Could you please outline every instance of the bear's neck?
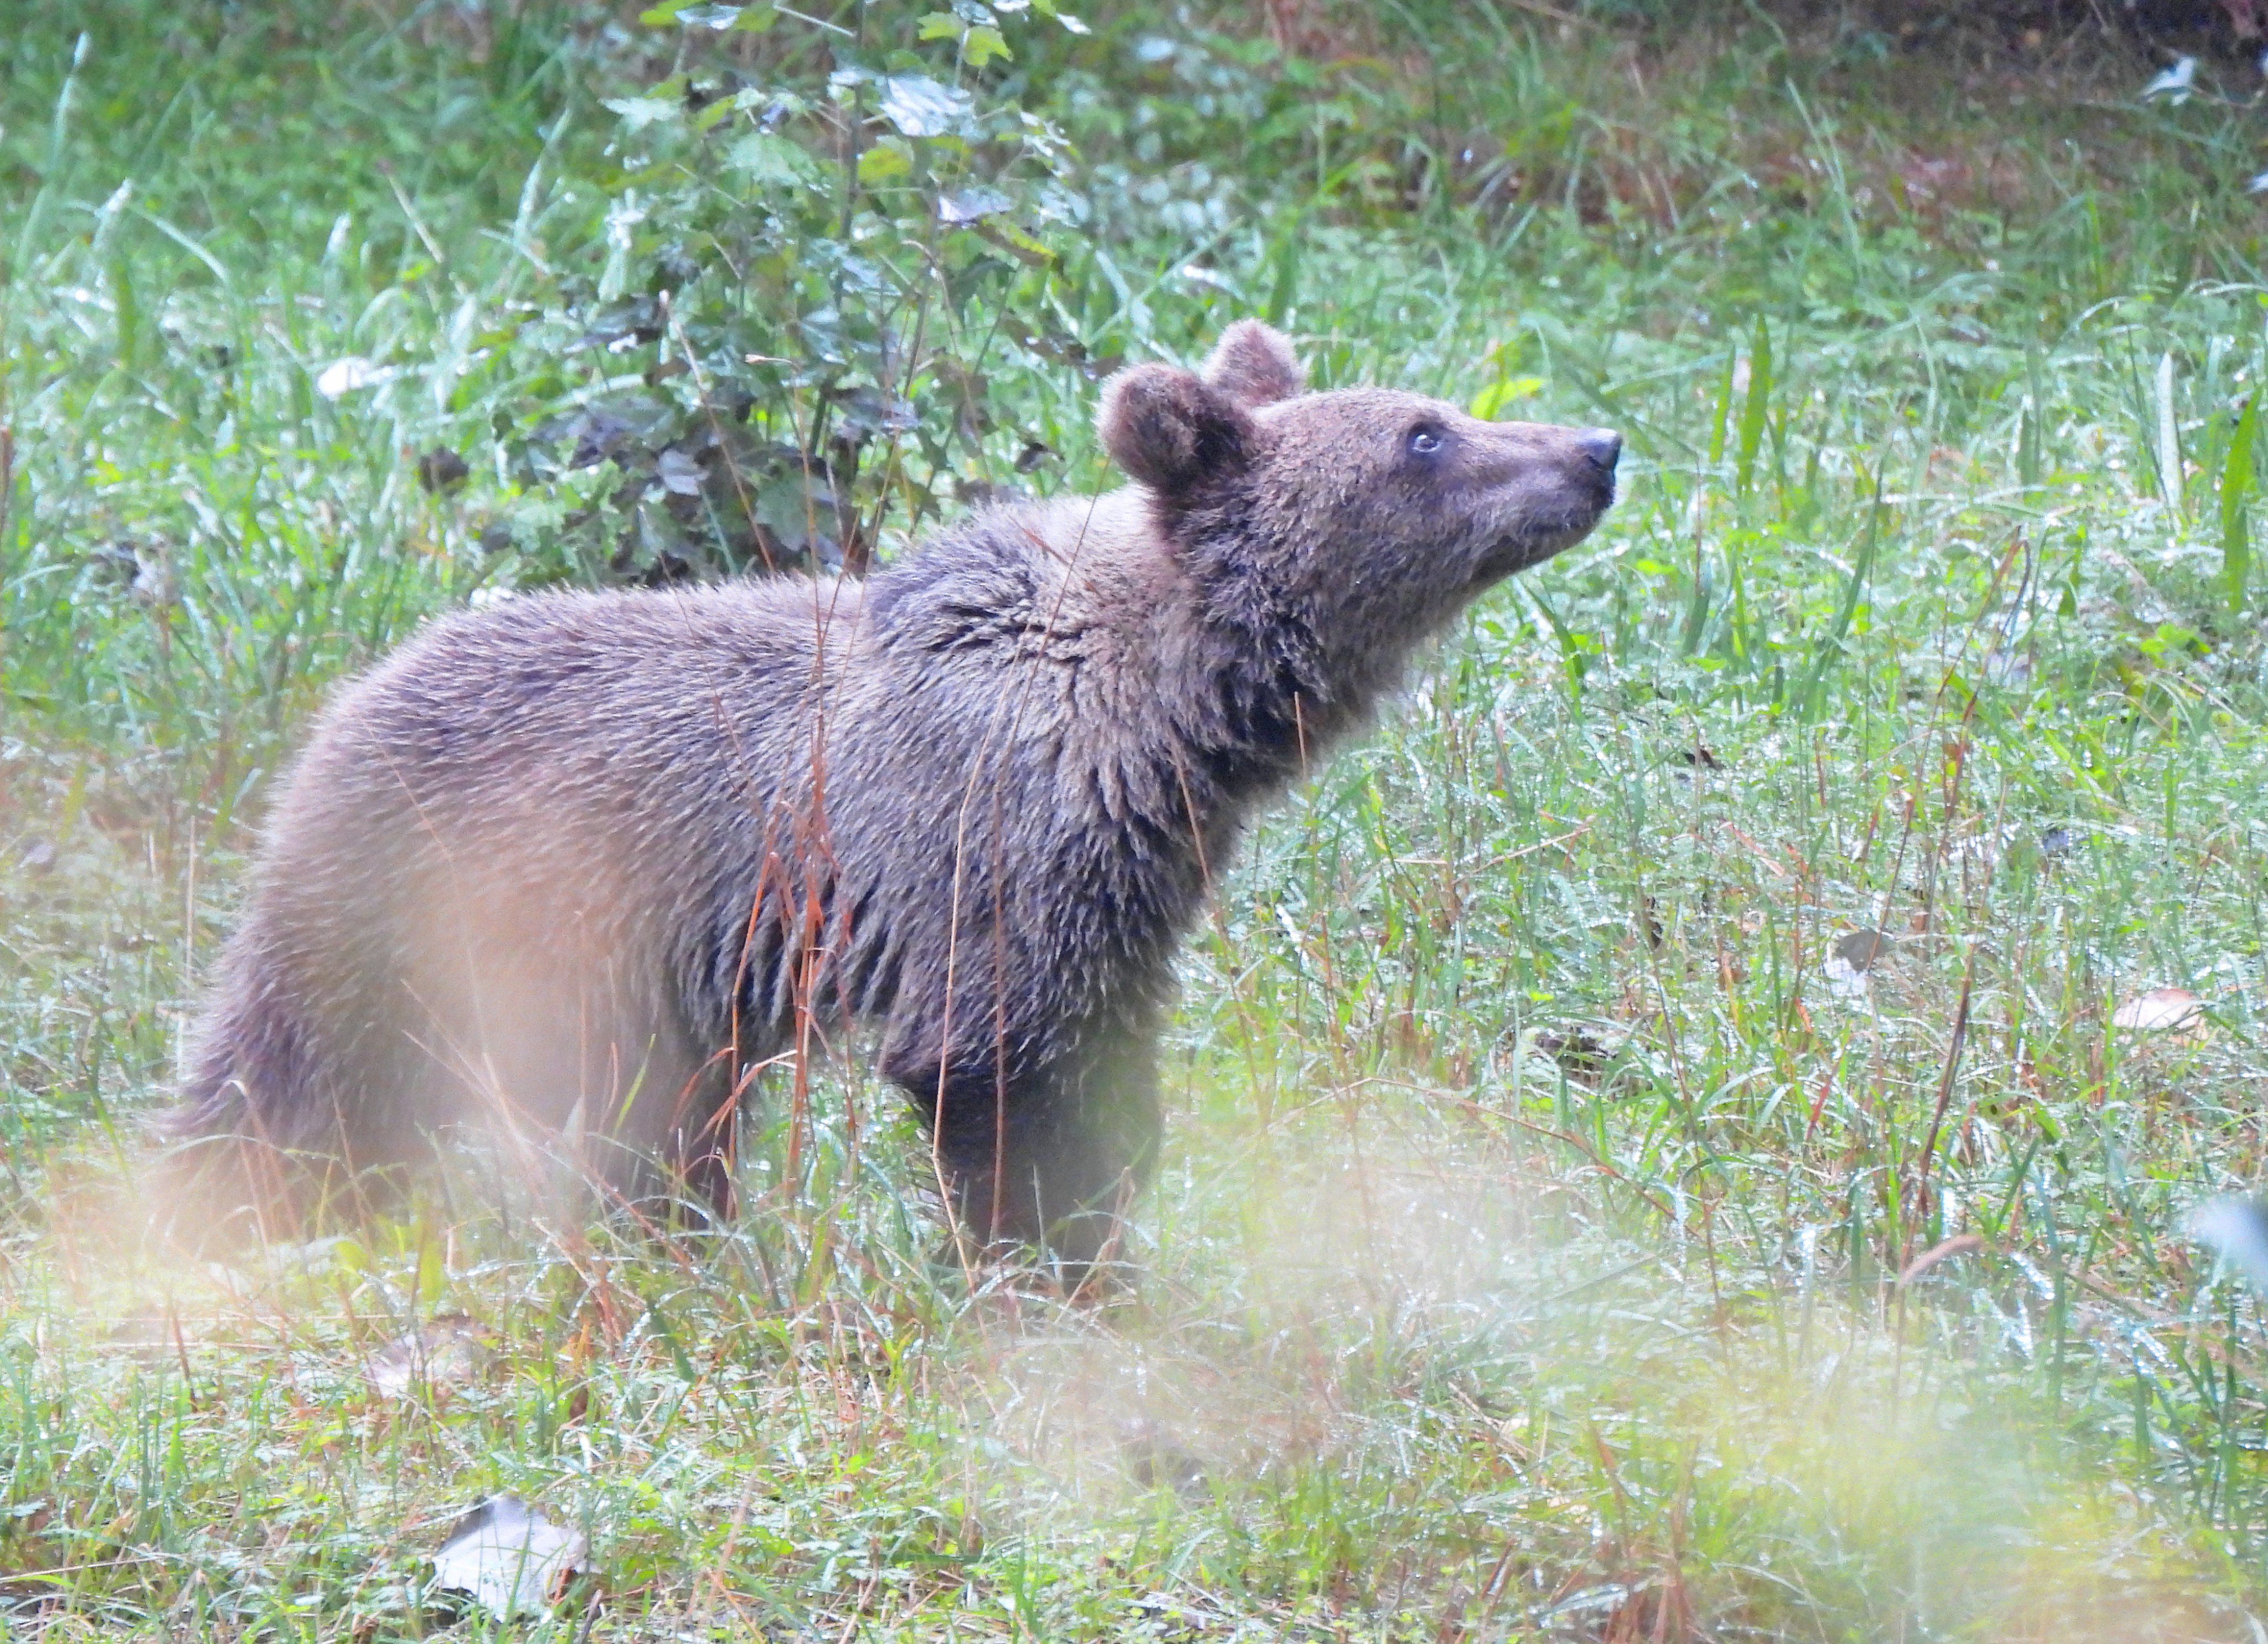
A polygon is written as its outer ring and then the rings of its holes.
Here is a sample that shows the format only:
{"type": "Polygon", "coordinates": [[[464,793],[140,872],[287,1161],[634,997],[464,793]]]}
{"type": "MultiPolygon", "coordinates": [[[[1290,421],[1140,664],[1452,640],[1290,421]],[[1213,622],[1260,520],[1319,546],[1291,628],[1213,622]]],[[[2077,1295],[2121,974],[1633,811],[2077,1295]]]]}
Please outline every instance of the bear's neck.
{"type": "Polygon", "coordinates": [[[1332,607],[1316,607],[1281,574],[1308,559],[1307,545],[1257,540],[1249,520],[1225,512],[1210,521],[1184,515],[1174,521],[1175,598],[1148,622],[1157,638],[1159,695],[1173,734],[1165,753],[1188,816],[1226,845],[1256,811],[1317,770],[1336,745],[1367,723],[1379,703],[1398,682],[1410,646],[1380,641],[1382,622],[1363,634],[1330,633],[1332,607]]]}
{"type": "Polygon", "coordinates": [[[1176,551],[1187,583],[1189,621],[1205,637],[1204,673],[1224,712],[1211,727],[1212,753],[1263,790],[1313,767],[1341,740],[1366,723],[1382,698],[1396,687],[1417,637],[1404,636],[1393,611],[1355,608],[1344,599],[1319,599],[1302,576],[1331,544],[1298,541],[1262,523],[1256,510],[1226,507],[1213,513],[1189,513],[1175,522],[1182,539],[1176,551]]]}

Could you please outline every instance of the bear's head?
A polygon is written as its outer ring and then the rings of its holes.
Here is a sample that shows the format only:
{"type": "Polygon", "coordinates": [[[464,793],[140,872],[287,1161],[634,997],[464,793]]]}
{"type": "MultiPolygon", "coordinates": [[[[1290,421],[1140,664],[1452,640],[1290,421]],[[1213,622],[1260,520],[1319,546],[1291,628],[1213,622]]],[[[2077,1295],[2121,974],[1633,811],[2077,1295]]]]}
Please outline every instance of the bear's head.
{"type": "Polygon", "coordinates": [[[1285,337],[1259,321],[1230,327],[1200,372],[1152,363],[1122,371],[1106,388],[1098,426],[1111,457],[1149,494],[1157,527],[1173,550],[1233,608],[1273,602],[1310,626],[1325,651],[1395,652],[1440,625],[1502,577],[1551,557],[1585,536],[1613,501],[1620,439],[1603,430],[1480,421],[1445,401],[1369,386],[1313,394],[1285,337]]]}

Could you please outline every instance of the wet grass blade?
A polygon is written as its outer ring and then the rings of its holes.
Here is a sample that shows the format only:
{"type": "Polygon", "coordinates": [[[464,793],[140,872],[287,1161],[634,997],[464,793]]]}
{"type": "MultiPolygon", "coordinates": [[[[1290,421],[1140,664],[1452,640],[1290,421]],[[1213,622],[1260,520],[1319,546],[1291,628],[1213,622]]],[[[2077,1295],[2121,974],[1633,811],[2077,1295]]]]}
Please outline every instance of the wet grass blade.
{"type": "Polygon", "coordinates": [[[2257,392],[2249,397],[2236,423],[2223,464],[2220,487],[2220,509],[2223,552],[2221,580],[2232,612],[2242,614],[2245,604],[2250,562],[2247,503],[2257,480],[2253,453],[2260,396],[2257,392]]]}
{"type": "Polygon", "coordinates": [[[1797,689],[1794,704],[1800,717],[1808,720],[1817,717],[1830,673],[1837,660],[1871,574],[1881,532],[1883,510],[1880,479],[1877,476],[1873,500],[1862,528],[1859,548],[1833,623],[1815,651],[1810,663],[1797,689]]]}

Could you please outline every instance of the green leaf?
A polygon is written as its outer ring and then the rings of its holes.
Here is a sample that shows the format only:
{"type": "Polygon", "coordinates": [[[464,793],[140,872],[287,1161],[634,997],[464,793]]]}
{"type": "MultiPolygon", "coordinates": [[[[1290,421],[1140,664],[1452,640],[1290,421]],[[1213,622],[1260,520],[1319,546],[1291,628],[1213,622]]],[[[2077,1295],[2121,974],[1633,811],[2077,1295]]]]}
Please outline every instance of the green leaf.
{"type": "Polygon", "coordinates": [[[1859,547],[1832,629],[1818,646],[1803,681],[1798,685],[1791,706],[1806,718],[1811,717],[1822,697],[1829,673],[1840,654],[1843,640],[1849,631],[1870,573],[1879,539],[1883,509],[1880,476],[1875,478],[1873,501],[1867,514],[1859,547]]]}
{"type": "Polygon", "coordinates": [[[1012,223],[996,218],[988,218],[971,225],[971,230],[982,238],[1008,252],[1027,266],[1039,268],[1050,266],[1056,260],[1056,253],[1042,242],[1012,223]]]}
{"type": "Polygon", "coordinates": [[[782,87],[767,85],[743,88],[727,100],[735,112],[755,112],[774,107],[784,114],[799,114],[808,112],[812,106],[809,99],[792,90],[782,87]]]}
{"type": "Polygon", "coordinates": [[[625,97],[605,100],[605,107],[620,115],[628,129],[634,133],[655,124],[674,122],[683,114],[683,104],[679,99],[658,97],[625,97]]]}
{"type": "Polygon", "coordinates": [[[1534,395],[1543,387],[1543,380],[1534,375],[1513,378],[1500,378],[1476,394],[1469,404],[1469,414],[1480,421],[1494,421],[1506,407],[1515,402],[1534,395]]]}
{"type": "Polygon", "coordinates": [[[2248,401],[2235,427],[2223,466],[2220,489],[2223,549],[2222,580],[2233,610],[2242,611],[2249,578],[2250,556],[2246,502],[2257,480],[2253,453],[2260,396],[2257,392],[2248,401]]]}
{"type": "Polygon", "coordinates": [[[1734,392],[1734,381],[1737,361],[1736,351],[1728,351],[1712,413],[1712,434],[1708,452],[1708,461],[1712,470],[1722,461],[1734,392]]]}
{"type": "Polygon", "coordinates": [[[923,18],[918,25],[917,38],[923,41],[947,39],[959,40],[966,26],[960,19],[947,12],[931,12],[923,18]]]}
{"type": "Polygon", "coordinates": [[[787,137],[770,133],[755,133],[738,139],[726,149],[724,158],[727,166],[760,184],[816,187],[823,183],[825,173],[821,160],[787,137]]]}
{"type": "Polygon", "coordinates": [[[1588,653],[1602,650],[1595,641],[1571,628],[1535,584],[1525,583],[1519,585],[1531,604],[1544,618],[1559,644],[1570,698],[1580,704],[1583,693],[1583,682],[1589,666],[1588,653]]]}
{"type": "Polygon", "coordinates": [[[885,139],[866,149],[860,154],[858,166],[858,180],[862,186],[873,187],[890,182],[909,174],[912,169],[911,159],[902,141],[895,139],[885,139]]]}
{"type": "Polygon", "coordinates": [[[415,1278],[414,1299],[430,1311],[434,1310],[434,1304],[445,1293],[446,1282],[443,1245],[437,1240],[421,1240],[415,1278]]]}
{"type": "Polygon", "coordinates": [[[2182,506],[2183,490],[2183,460],[2175,395],[2176,366],[2172,351],[2162,354],[2155,377],[2155,397],[2157,417],[2157,463],[2161,491],[2169,508],[2178,511],[2182,506]]]}
{"type": "Polygon", "coordinates": [[[2043,423],[2043,409],[2046,402],[2042,380],[2041,356],[2036,349],[2027,356],[2027,391],[2019,433],[2018,458],[2020,478],[2026,488],[2039,485],[2045,470],[2043,423]]]}
{"type": "Polygon", "coordinates": [[[701,1379],[689,1356],[663,1312],[658,1300],[648,1302],[648,1319],[653,1331],[670,1353],[674,1367],[682,1380],[690,1387],[701,1379]]]}
{"type": "Polygon", "coordinates": [[[942,195],[938,200],[938,212],[940,221],[949,226],[965,226],[1010,210],[1013,204],[1012,198],[1000,190],[984,186],[975,186],[942,195]]]}
{"type": "Polygon", "coordinates": [[[1755,462],[1767,425],[1772,382],[1772,362],[1769,330],[1760,317],[1749,363],[1749,377],[1739,427],[1736,477],[1736,490],[1744,495],[1749,488],[1755,462]]]}
{"type": "Polygon", "coordinates": [[[947,133],[970,116],[974,100],[968,92],[922,75],[901,74],[886,77],[878,112],[904,136],[932,138],[947,133]]]}
{"type": "Polygon", "coordinates": [[[755,512],[756,520],[769,528],[784,547],[795,553],[806,550],[832,517],[832,498],[823,498],[817,487],[799,473],[787,473],[772,479],[759,490],[755,512]]]}
{"type": "Polygon", "coordinates": [[[981,69],[994,59],[1012,59],[1012,54],[1000,31],[991,26],[979,26],[969,29],[962,42],[962,57],[970,68],[981,69]]]}
{"type": "Polygon", "coordinates": [[[1284,232],[1274,250],[1272,259],[1273,276],[1265,317],[1271,325],[1282,325],[1292,306],[1297,291],[1302,225],[1295,224],[1291,231],[1284,232]]]}

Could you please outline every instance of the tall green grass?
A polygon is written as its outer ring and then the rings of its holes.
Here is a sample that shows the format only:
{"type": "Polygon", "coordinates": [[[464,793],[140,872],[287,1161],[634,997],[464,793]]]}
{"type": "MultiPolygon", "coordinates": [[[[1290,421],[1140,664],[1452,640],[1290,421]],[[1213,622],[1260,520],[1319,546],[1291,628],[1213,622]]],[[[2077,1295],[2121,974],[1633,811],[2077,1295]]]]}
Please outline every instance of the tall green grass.
{"type": "MultiPolygon", "coordinates": [[[[2264,739],[2250,400],[2267,361],[2249,106],[2140,107],[2130,68],[1854,62],[1833,40],[1721,22],[1659,38],[1488,7],[1341,33],[1378,58],[1324,70],[1159,12],[1114,11],[1019,68],[1080,151],[1095,212],[1042,283],[1050,314],[1094,357],[1193,356],[1229,318],[1262,312],[1293,332],[1322,384],[1391,380],[1514,416],[1611,423],[1630,439],[1627,498],[1594,540],[1486,601],[1372,742],[1318,773],[1222,886],[1174,1028],[1171,1156],[1134,1232],[1145,1280],[1106,1304],[1067,1307],[1035,1277],[939,1268],[908,1127],[854,1063],[757,1124],[743,1222],[711,1243],[659,1243],[439,1184],[420,1213],[243,1271],[154,1268],[114,1237],[119,1188],[291,733],[329,682],[478,586],[558,573],[490,527],[548,505],[500,454],[570,385],[644,365],[560,346],[560,282],[596,277],[634,159],[604,101],[660,71],[651,41],[593,13],[193,14],[117,4],[17,31],[0,114],[11,234],[0,311],[0,406],[15,452],[0,548],[0,1051],[9,1207],[0,1258],[0,1595],[27,1636],[420,1637],[455,1620],[425,1565],[455,1510],[508,1488],[592,1536],[594,1574],[534,1636],[2250,1638],[2268,1559],[2260,1309],[2183,1237],[2187,1206],[2261,1174],[2264,739]],[[490,1333],[480,1374],[386,1397],[364,1364],[408,1329],[459,1309],[490,1333]],[[2198,1034],[2117,1029],[2118,1003],[2174,984],[2207,1002],[2198,1034]],[[350,357],[394,374],[331,398],[317,381],[350,357]],[[1835,945],[1865,930],[1893,939],[1859,981],[1835,945]],[[445,446],[471,476],[429,493],[416,460],[445,446]]],[[[1027,439],[1065,454],[1027,483],[1095,483],[1087,378],[1005,343],[981,362],[1013,414],[970,457],[1004,476],[1027,439]]]]}

